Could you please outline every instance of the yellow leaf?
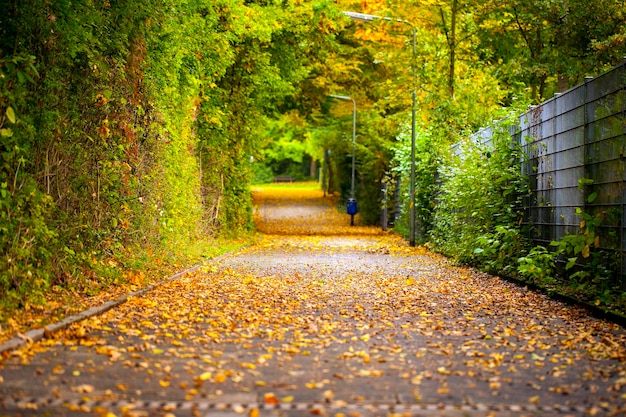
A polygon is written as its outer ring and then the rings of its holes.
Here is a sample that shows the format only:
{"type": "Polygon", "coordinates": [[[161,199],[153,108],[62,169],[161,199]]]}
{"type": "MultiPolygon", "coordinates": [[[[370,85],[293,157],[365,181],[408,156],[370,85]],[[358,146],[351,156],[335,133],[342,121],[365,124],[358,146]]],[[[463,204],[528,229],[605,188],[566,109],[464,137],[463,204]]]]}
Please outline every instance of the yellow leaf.
{"type": "Polygon", "coordinates": [[[10,123],[14,124],[15,122],[16,124],[16,116],[13,108],[9,106],[6,111],[5,113],[10,123]]]}
{"type": "Polygon", "coordinates": [[[73,392],[82,393],[92,393],[95,389],[96,388],[92,385],[87,384],[83,384],[75,387],[70,388],[73,392]]]}
{"type": "Polygon", "coordinates": [[[289,403],[293,402],[294,398],[293,396],[286,396],[281,399],[281,402],[285,403],[289,403]]]}
{"type": "Polygon", "coordinates": [[[259,417],[259,413],[260,415],[258,408],[251,408],[249,411],[248,416],[251,417],[259,417]]]}
{"type": "Polygon", "coordinates": [[[203,372],[199,377],[200,380],[204,381],[208,380],[212,377],[212,373],[210,372],[203,372]]]}
{"type": "Polygon", "coordinates": [[[163,387],[168,387],[170,384],[170,382],[168,381],[159,380],[159,384],[163,387]]]}
{"type": "Polygon", "coordinates": [[[583,258],[588,258],[590,255],[590,246],[586,244],[582,250],[581,254],[583,258]]]}
{"type": "Polygon", "coordinates": [[[443,375],[449,375],[452,373],[444,367],[440,367],[437,369],[438,373],[439,373],[443,375]]]}
{"type": "Polygon", "coordinates": [[[539,402],[540,397],[538,396],[534,396],[529,398],[529,402],[533,403],[534,404],[538,404],[539,402]]]}

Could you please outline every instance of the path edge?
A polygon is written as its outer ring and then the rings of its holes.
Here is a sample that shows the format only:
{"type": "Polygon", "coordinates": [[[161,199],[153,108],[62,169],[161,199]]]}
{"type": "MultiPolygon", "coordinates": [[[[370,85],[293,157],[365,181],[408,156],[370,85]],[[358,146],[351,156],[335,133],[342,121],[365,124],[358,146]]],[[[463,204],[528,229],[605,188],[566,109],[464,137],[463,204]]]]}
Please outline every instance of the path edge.
{"type": "Polygon", "coordinates": [[[215,262],[236,252],[242,250],[245,246],[233,251],[225,253],[215,258],[202,262],[175,274],[163,280],[117,298],[65,318],[58,322],[47,325],[42,328],[33,329],[18,335],[0,344],[0,358],[6,354],[30,344],[41,341],[50,335],[65,329],[73,324],[104,313],[124,303],[130,298],[143,295],[151,291],[164,284],[177,280],[190,273],[195,272],[204,266],[211,262],[215,262]]]}

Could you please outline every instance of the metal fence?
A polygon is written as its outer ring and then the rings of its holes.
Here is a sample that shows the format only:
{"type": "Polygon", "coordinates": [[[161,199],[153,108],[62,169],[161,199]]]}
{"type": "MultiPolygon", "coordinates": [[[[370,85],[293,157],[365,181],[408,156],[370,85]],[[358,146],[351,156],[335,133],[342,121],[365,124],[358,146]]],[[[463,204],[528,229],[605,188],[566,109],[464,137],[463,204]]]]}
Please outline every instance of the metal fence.
{"type": "MultiPolygon", "coordinates": [[[[520,118],[518,125],[510,128],[511,135],[524,151],[526,156],[521,170],[530,180],[532,194],[524,203],[525,221],[532,226],[532,239],[538,244],[549,245],[550,241],[562,239],[565,235],[579,233],[581,218],[576,212],[577,208],[594,217],[602,217],[602,222],[596,231],[599,237],[598,248],[612,255],[605,262],[615,262],[620,274],[617,278],[626,291],[626,191],[624,184],[626,173],[625,167],[626,145],[626,62],[621,65],[597,77],[587,78],[585,82],[531,109],[520,118]]],[[[473,140],[485,143],[490,141],[491,129],[483,129],[473,136],[473,140]]]]}

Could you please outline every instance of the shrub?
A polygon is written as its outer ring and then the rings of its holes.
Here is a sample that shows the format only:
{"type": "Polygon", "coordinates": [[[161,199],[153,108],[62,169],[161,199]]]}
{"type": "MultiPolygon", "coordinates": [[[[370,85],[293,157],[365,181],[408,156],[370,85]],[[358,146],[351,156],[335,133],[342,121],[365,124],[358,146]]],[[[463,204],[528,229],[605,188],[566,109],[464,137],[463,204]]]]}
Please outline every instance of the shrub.
{"type": "Polygon", "coordinates": [[[470,140],[463,141],[458,148],[452,149],[445,163],[439,167],[440,187],[433,216],[433,226],[430,236],[436,247],[446,254],[464,262],[475,264],[496,262],[502,256],[520,244],[512,231],[519,227],[522,218],[521,199],[528,191],[527,181],[522,175],[520,167],[522,153],[518,146],[513,145],[505,122],[495,125],[493,138],[487,143],[470,140]],[[508,243],[503,247],[486,251],[485,244],[492,240],[491,245],[497,241],[499,246],[503,242],[497,239],[498,235],[507,236],[508,243]]]}

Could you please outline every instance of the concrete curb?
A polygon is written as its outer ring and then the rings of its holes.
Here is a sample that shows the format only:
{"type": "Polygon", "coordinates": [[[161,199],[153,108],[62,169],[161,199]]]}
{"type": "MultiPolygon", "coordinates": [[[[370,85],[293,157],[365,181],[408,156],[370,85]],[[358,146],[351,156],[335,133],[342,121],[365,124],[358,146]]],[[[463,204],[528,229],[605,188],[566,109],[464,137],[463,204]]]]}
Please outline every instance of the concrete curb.
{"type": "MultiPolygon", "coordinates": [[[[51,334],[67,328],[71,325],[81,321],[101,314],[126,302],[129,298],[139,296],[149,292],[161,285],[178,279],[189,273],[194,272],[206,264],[202,263],[189,268],[174,275],[164,280],[107,302],[99,306],[93,307],[77,314],[68,317],[56,323],[51,324],[39,329],[34,329],[8,340],[0,345],[0,356],[6,353],[20,348],[31,343],[40,341],[47,337],[51,334]]],[[[230,254],[228,252],[209,261],[215,261],[230,254]]]]}

